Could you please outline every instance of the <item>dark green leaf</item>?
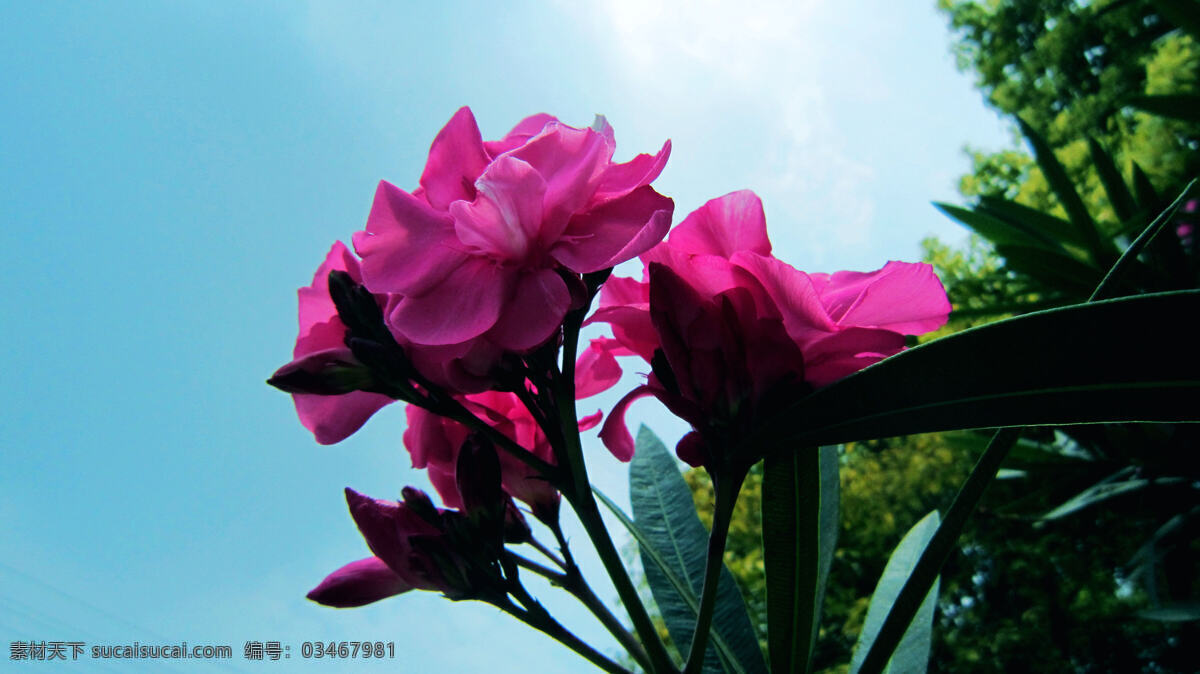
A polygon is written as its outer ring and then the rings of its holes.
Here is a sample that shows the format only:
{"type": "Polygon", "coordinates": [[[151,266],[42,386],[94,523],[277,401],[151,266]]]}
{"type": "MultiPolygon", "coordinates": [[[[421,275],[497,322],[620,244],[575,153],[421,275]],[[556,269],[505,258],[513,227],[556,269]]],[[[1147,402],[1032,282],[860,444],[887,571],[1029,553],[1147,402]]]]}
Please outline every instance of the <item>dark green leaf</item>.
{"type": "Polygon", "coordinates": [[[1078,229],[1080,239],[1086,247],[1097,265],[1107,267],[1116,256],[1102,240],[1100,234],[1085,205],[1063,167],[1046,141],[1031,127],[1023,120],[1018,117],[1018,122],[1022,132],[1033,148],[1037,162],[1048,182],[1067,214],[1069,221],[1078,229]]]}
{"type": "Polygon", "coordinates": [[[1134,217],[1138,210],[1136,203],[1112,158],[1094,138],[1088,137],[1090,155],[1114,212],[1119,220],[1126,221],[1134,217]]]}
{"type": "Polygon", "coordinates": [[[1081,246],[1085,243],[1080,238],[1078,230],[1068,221],[1058,217],[1035,209],[1016,202],[993,196],[982,196],[977,210],[1011,222],[1023,223],[1028,227],[1059,243],[1081,246]]]}
{"type": "Polygon", "coordinates": [[[1200,39],[1200,5],[1194,0],[1150,0],[1156,10],[1172,24],[1191,34],[1195,39],[1200,39]]]}
{"type": "Polygon", "coordinates": [[[1183,622],[1200,620],[1200,602],[1177,602],[1157,608],[1139,611],[1137,615],[1141,618],[1166,622],[1183,622]]]}
{"type": "Polygon", "coordinates": [[[1194,94],[1166,94],[1164,95],[1147,95],[1131,97],[1128,102],[1131,106],[1152,114],[1173,119],[1192,122],[1200,121],[1200,95],[1194,94]]]}
{"type": "Polygon", "coordinates": [[[1146,174],[1136,162],[1132,162],[1132,167],[1134,191],[1139,205],[1142,209],[1149,211],[1154,210],[1158,210],[1160,206],[1160,197],[1146,174]]]}
{"type": "Polygon", "coordinates": [[[1194,403],[1200,396],[1200,357],[1190,338],[1192,321],[1200,312],[1200,289],[1129,297],[1038,312],[974,328],[914,347],[814,392],[769,421],[747,443],[747,447],[790,448],[946,430],[1013,426],[1142,421],[1198,421],[1200,416],[1194,403]]]}
{"type": "MultiPolygon", "coordinates": [[[[630,467],[630,483],[634,520],[641,535],[639,547],[648,582],[673,641],[682,653],[688,653],[693,635],[704,578],[708,533],[697,516],[691,493],[679,470],[675,459],[652,432],[644,426],[638,432],[635,454],[630,467]]],[[[703,671],[748,672],[766,672],[766,666],[743,599],[730,572],[723,567],[719,582],[711,635],[703,671]]]]}
{"type": "Polygon", "coordinates": [[[819,626],[828,574],[835,548],[839,525],[839,497],[838,450],[834,445],[821,448],[785,453],[769,458],[765,463],[762,491],[762,523],[768,607],[769,648],[772,672],[809,672],[819,626]]]}
{"type": "MultiPolygon", "coordinates": [[[[877,636],[889,611],[899,595],[902,588],[937,529],[939,522],[938,512],[933,511],[910,529],[893,552],[873,593],[861,634],[855,648],[850,669],[852,674],[859,670],[873,641],[877,636]]],[[[884,671],[896,674],[918,674],[926,671],[932,639],[932,627],[940,581],[936,579],[892,655],[884,671]]]]}
{"type": "Polygon", "coordinates": [[[1006,267],[1012,270],[1030,277],[1050,288],[1069,293],[1076,297],[1086,297],[1102,278],[1103,274],[1099,268],[1082,263],[1071,257],[1049,254],[1044,249],[1009,245],[997,245],[996,252],[1004,258],[1006,267]]]}
{"type": "Polygon", "coordinates": [[[984,212],[964,208],[935,201],[934,206],[950,217],[960,222],[998,246],[1009,245],[1038,248],[1046,251],[1050,254],[1064,255],[1063,251],[1051,238],[1023,225],[1007,221],[984,212]]]}

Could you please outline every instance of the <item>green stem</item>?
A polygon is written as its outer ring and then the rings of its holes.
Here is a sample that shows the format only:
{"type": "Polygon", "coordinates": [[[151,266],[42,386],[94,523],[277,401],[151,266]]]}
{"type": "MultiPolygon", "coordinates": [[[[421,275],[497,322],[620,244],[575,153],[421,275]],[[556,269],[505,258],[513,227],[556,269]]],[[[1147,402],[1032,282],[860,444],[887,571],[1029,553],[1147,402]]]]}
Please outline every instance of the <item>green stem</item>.
{"type": "Polygon", "coordinates": [[[955,548],[967,520],[978,504],[1021,432],[1022,428],[1005,428],[996,432],[956,496],[945,517],[909,575],[860,666],[857,674],[873,674],[883,670],[924,600],[940,570],[955,548]]]}
{"type": "Polygon", "coordinates": [[[693,674],[701,670],[705,657],[705,653],[715,607],[720,573],[723,568],[723,556],[734,507],[746,472],[714,480],[715,500],[712,527],[710,534],[703,587],[695,628],[684,674],[693,674]]]}
{"type": "Polygon", "coordinates": [[[578,516],[629,614],[636,632],[645,648],[649,665],[648,670],[657,674],[677,671],[628,573],[605,525],[592,492],[584,461],[575,405],[575,361],[581,324],[586,308],[568,314],[564,327],[561,372],[555,389],[555,396],[560,425],[564,438],[565,467],[570,473],[570,484],[563,489],[564,495],[578,516]]]}
{"type": "Polygon", "coordinates": [[[511,552],[506,552],[517,565],[549,580],[552,584],[563,588],[582,603],[634,658],[643,669],[649,670],[649,660],[647,654],[637,640],[589,586],[576,566],[566,573],[556,571],[511,552]]]}
{"type": "Polygon", "coordinates": [[[632,674],[629,671],[590,646],[560,624],[523,590],[517,596],[519,601],[526,605],[525,609],[516,606],[511,601],[493,602],[495,606],[532,627],[555,639],[603,670],[612,674],[632,674]]]}

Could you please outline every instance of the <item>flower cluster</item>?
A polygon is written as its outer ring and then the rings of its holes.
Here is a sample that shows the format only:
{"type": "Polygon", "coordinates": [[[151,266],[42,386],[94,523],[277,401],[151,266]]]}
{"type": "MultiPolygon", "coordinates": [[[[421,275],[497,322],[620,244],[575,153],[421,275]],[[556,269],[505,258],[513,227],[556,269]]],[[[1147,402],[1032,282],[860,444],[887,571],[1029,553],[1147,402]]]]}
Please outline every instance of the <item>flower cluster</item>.
{"type": "Polygon", "coordinates": [[[348,489],[346,502],[373,555],[337,569],[308,596],[330,606],[357,606],[412,589],[438,591],[453,599],[484,599],[527,621],[542,620],[535,605],[526,602],[505,544],[532,541],[518,501],[559,536],[564,558],[555,560],[567,576],[576,573],[557,527],[561,499],[576,504],[587,484],[577,433],[600,424],[600,413],[577,420],[573,401],[607,390],[621,378],[618,356],[639,356],[651,366],[645,382],[623,397],[604,423],[600,438],[618,458],[629,461],[635,449],[623,418],[631,401],[650,394],[694,428],[677,446],[679,457],[713,471],[746,468],[761,456],[736,450],[740,438],[802,396],[903,349],[906,337],[940,328],[951,308],[929,265],[892,262],[871,273],[806,274],[773,257],[759,198],[747,190],[712,200],[688,216],[666,239],[674,203],[649,186],[663,170],[671,147],[614,164],[614,131],[601,116],[590,128],[573,128],[547,115],[529,116],[498,141],[483,141],[470,109],[462,108],[435,138],[418,187],[410,192],[381,181],[364,230],[353,236],[354,252],[337,242],[299,297],[300,332],[290,361],[269,382],[293,395],[300,420],[322,445],[339,442],[358,430],[376,410],[397,399],[409,403],[404,443],[416,468],[425,469],[444,507],[410,487],[399,502],[374,499],[348,489]],[[579,329],[585,323],[608,324],[613,336],[593,339],[574,363],[579,329]],[[641,280],[608,277],[614,266],[639,256],[646,267],[641,280]],[[587,310],[598,294],[600,307],[585,321],[587,310]]]}

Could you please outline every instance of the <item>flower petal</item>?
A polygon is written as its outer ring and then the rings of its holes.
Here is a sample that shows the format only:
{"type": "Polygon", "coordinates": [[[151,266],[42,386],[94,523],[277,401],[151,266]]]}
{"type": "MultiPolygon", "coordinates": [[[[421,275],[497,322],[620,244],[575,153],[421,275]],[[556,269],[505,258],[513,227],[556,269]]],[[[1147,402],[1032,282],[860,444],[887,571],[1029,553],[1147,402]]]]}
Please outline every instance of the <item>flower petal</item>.
{"type": "Polygon", "coordinates": [[[573,271],[586,273],[611,267],[637,256],[659,243],[669,228],[675,202],[647,186],[643,186],[625,196],[599,206],[593,210],[574,217],[549,252],[554,258],[573,271]]]}
{"type": "Polygon", "coordinates": [[[335,270],[346,271],[355,282],[361,283],[362,279],[358,261],[342,242],[338,241],[333,244],[325,259],[315,272],[312,284],[299,289],[298,294],[300,336],[302,340],[316,325],[328,322],[332,319],[344,330],[337,318],[337,310],[328,292],[328,277],[330,272],[335,270]]]}
{"type": "Polygon", "coordinates": [[[545,179],[544,220],[541,224],[543,242],[548,243],[557,240],[573,214],[580,212],[591,198],[603,169],[611,159],[614,147],[609,139],[591,129],[578,129],[559,123],[550,123],[543,131],[519,148],[509,154],[528,163],[545,179]]]}
{"type": "Polygon", "coordinates": [[[449,345],[467,341],[486,332],[494,326],[501,313],[506,298],[510,296],[513,283],[512,273],[499,267],[490,260],[476,257],[468,259],[438,285],[421,295],[406,295],[389,308],[388,321],[392,330],[411,342],[428,345],[449,345]]]}
{"type": "Polygon", "coordinates": [[[881,269],[869,273],[842,271],[833,274],[819,291],[821,299],[831,318],[843,327],[857,326],[882,328],[904,334],[921,334],[940,328],[946,321],[951,308],[942,285],[929,264],[890,261],[881,269]]]}
{"type": "Polygon", "coordinates": [[[521,146],[530,138],[542,132],[546,125],[552,122],[560,121],[553,116],[545,113],[539,113],[522,119],[501,141],[485,141],[484,146],[490,156],[494,158],[505,152],[521,146]]]}
{"type": "Polygon", "coordinates": [[[693,255],[716,255],[730,259],[737,251],[747,251],[766,256],[771,254],[771,245],[767,236],[765,218],[761,201],[756,194],[748,190],[741,190],[709,201],[691,214],[670,233],[669,245],[674,249],[693,255]]]}
{"type": "Polygon", "coordinates": [[[392,402],[391,398],[385,395],[360,391],[337,395],[294,394],[293,398],[298,415],[303,426],[313,433],[317,442],[323,445],[334,444],[343,440],[355,432],[379,409],[392,402]]]}
{"type": "Polygon", "coordinates": [[[621,197],[638,188],[649,184],[660,175],[670,155],[671,143],[668,139],[656,155],[640,154],[629,162],[610,165],[604,172],[597,185],[591,204],[596,205],[621,197]]]}
{"type": "Polygon", "coordinates": [[[513,293],[505,304],[494,326],[487,334],[487,338],[503,348],[515,351],[528,350],[543,343],[553,335],[562,323],[571,303],[570,293],[562,277],[549,268],[520,274],[516,281],[513,293]]]}
{"type": "Polygon", "coordinates": [[[621,398],[606,419],[599,434],[600,439],[615,457],[624,462],[631,461],[635,452],[635,443],[625,423],[625,414],[630,404],[638,399],[655,394],[656,389],[648,385],[643,385],[634,389],[621,398]]]}
{"type": "Polygon", "coordinates": [[[378,557],[368,557],[345,565],[327,576],[319,585],[307,594],[307,598],[322,605],[338,608],[358,607],[414,589],[394,572],[378,557]]]}
{"type": "Polygon", "coordinates": [[[475,198],[474,183],[487,166],[490,159],[485,149],[475,118],[467,106],[458,110],[433,141],[420,183],[424,195],[430,205],[439,210],[446,210],[451,202],[458,200],[471,200],[475,198]]]}
{"type": "Polygon", "coordinates": [[[490,165],[476,183],[479,196],[472,202],[461,201],[451,204],[450,209],[457,238],[470,249],[501,261],[516,264],[525,263],[537,243],[543,216],[543,200],[546,190],[546,184],[541,175],[527,163],[509,156],[502,156],[490,165]]]}
{"type": "Polygon", "coordinates": [[[439,536],[440,532],[403,504],[370,498],[347,487],[345,493],[351,515],[373,554],[381,559],[392,571],[413,588],[431,590],[441,589],[430,580],[426,569],[421,569],[408,541],[409,536],[439,536]]]}
{"type": "Polygon", "coordinates": [[[578,358],[575,368],[576,378],[576,399],[583,399],[600,393],[614,386],[620,379],[622,371],[615,357],[617,349],[623,349],[615,339],[603,338],[595,338],[590,341],[589,345],[578,358]]]}
{"type": "Polygon", "coordinates": [[[423,201],[382,180],[377,189],[365,231],[356,232],[353,238],[354,249],[362,258],[362,272],[365,283],[372,292],[416,294],[427,292],[463,264],[468,255],[461,251],[449,214],[435,211],[423,201]]]}

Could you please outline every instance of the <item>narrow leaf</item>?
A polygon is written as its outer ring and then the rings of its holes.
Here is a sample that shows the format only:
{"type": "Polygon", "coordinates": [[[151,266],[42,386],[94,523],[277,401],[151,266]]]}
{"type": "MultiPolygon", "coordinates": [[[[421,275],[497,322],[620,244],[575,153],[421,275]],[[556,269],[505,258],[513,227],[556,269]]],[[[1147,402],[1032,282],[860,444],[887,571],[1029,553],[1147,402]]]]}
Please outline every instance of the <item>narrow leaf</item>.
{"type": "Polygon", "coordinates": [[[819,448],[776,455],[765,461],[762,491],[762,521],[768,608],[768,639],[772,672],[809,672],[819,627],[825,590],[836,544],[839,525],[839,483],[837,446],[819,448]]]}
{"type": "MultiPolygon", "coordinates": [[[[638,541],[648,582],[674,643],[683,654],[689,650],[698,612],[698,598],[703,589],[708,533],[696,514],[692,496],[674,458],[652,432],[643,425],[637,436],[635,454],[630,466],[630,488],[635,522],[645,541],[638,541]],[[665,568],[678,578],[689,592],[689,599],[664,572],[665,568]]],[[[731,573],[723,566],[718,585],[716,605],[703,671],[747,672],[766,672],[766,666],[743,599],[731,573]]]]}
{"type": "Polygon", "coordinates": [[[1184,622],[1200,620],[1200,602],[1177,602],[1157,608],[1139,611],[1137,615],[1141,618],[1165,622],[1184,622]]]}
{"type": "Polygon", "coordinates": [[[1095,263],[1102,266],[1108,266],[1115,257],[1101,239],[1099,232],[1085,205],[1063,167],[1046,141],[1031,127],[1023,120],[1018,117],[1020,129],[1032,147],[1038,164],[1055,194],[1066,212],[1069,220],[1079,231],[1081,240],[1090,252],[1095,263]]]}
{"type": "Polygon", "coordinates": [[[1136,296],[1047,310],[973,328],[909,349],[812,393],[762,425],[758,433],[747,440],[746,447],[789,448],[948,430],[1036,425],[1150,421],[1172,422],[1200,420],[1194,401],[1200,397],[1200,355],[1191,342],[1191,320],[1200,313],[1200,289],[1136,296]]]}
{"type": "Polygon", "coordinates": [[[1157,11],[1162,15],[1172,24],[1191,34],[1196,39],[1200,39],[1200,5],[1194,0],[1151,0],[1157,11]]]}
{"type": "Polygon", "coordinates": [[[958,221],[998,246],[1012,245],[1042,249],[1048,253],[1062,256],[1066,255],[1054,240],[1031,228],[993,216],[985,211],[973,210],[935,201],[934,206],[950,217],[958,221]]]}
{"type": "MultiPolygon", "coordinates": [[[[858,672],[889,611],[898,598],[901,590],[936,531],[939,523],[938,513],[934,510],[911,528],[892,553],[871,599],[864,625],[854,652],[850,669],[852,674],[858,672]]],[[[926,671],[931,646],[933,617],[939,589],[939,581],[935,580],[916,615],[908,627],[892,655],[885,672],[900,674],[919,674],[926,671]]]]}
{"type": "Polygon", "coordinates": [[[1094,138],[1088,137],[1090,155],[1109,201],[1118,219],[1123,222],[1135,216],[1138,210],[1136,203],[1112,158],[1094,138]]]}
{"type": "Polygon", "coordinates": [[[1053,240],[1060,243],[1080,246],[1084,244],[1077,229],[1068,221],[1017,202],[993,196],[982,196],[976,210],[987,213],[1010,222],[1019,222],[1053,240]]]}
{"type": "Polygon", "coordinates": [[[1160,207],[1161,199],[1150,180],[1141,167],[1135,162],[1131,162],[1132,167],[1134,191],[1140,207],[1146,210],[1156,210],[1160,207]]]}
{"type": "Polygon", "coordinates": [[[1166,94],[1162,95],[1142,95],[1131,97],[1128,103],[1133,107],[1158,116],[1190,122],[1200,121],[1200,95],[1194,94],[1166,94]]]}

